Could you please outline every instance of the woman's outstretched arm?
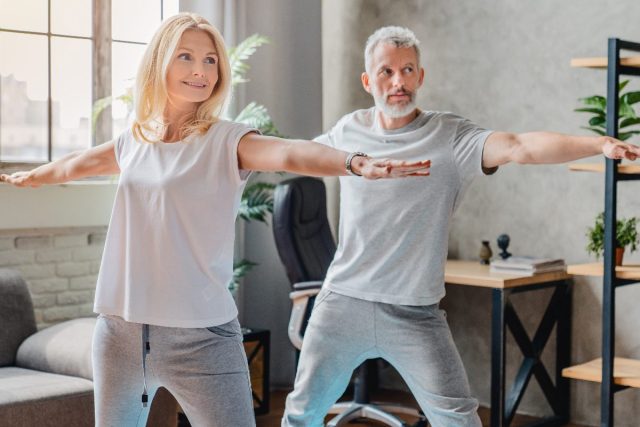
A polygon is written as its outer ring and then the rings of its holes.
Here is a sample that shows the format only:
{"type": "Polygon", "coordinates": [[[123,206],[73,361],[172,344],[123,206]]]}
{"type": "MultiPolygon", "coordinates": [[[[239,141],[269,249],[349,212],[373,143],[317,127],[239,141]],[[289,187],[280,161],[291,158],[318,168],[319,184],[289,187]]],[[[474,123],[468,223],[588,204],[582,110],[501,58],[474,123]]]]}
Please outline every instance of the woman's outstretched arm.
{"type": "MultiPolygon", "coordinates": [[[[311,141],[285,139],[248,133],[240,141],[238,148],[238,162],[241,169],[267,172],[284,171],[305,175],[316,176],[334,176],[347,175],[345,162],[350,153],[342,151],[311,141]]],[[[412,176],[428,176],[431,163],[429,160],[414,162],[356,156],[351,163],[353,172],[366,178],[373,179],[412,176]]]]}
{"type": "Polygon", "coordinates": [[[20,187],[38,187],[44,184],[58,184],[87,177],[118,174],[120,170],[115,157],[114,142],[110,141],[98,146],[85,150],[71,153],[53,162],[38,167],[30,171],[20,171],[10,175],[4,174],[0,175],[0,181],[20,187]]]}

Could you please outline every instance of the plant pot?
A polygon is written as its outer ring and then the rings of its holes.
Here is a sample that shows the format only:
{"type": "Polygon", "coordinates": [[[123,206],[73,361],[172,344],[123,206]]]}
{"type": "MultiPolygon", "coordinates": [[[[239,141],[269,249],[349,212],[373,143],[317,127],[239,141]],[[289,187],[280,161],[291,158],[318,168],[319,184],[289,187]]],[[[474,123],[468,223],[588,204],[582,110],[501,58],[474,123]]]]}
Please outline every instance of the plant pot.
{"type": "Polygon", "coordinates": [[[615,251],[615,265],[617,266],[621,266],[623,262],[623,258],[625,249],[624,247],[617,247],[615,251]]]}

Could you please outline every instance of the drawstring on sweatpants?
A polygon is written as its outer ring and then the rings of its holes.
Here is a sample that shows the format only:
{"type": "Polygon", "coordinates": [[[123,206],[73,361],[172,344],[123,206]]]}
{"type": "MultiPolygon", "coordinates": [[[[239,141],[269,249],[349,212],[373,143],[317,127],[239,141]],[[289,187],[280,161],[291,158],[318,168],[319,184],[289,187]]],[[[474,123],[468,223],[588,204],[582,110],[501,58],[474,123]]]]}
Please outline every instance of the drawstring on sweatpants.
{"type": "Polygon", "coordinates": [[[142,358],[143,380],[143,385],[144,385],[142,397],[141,399],[143,407],[147,407],[148,399],[148,393],[146,381],[146,355],[150,352],[149,335],[149,324],[142,324],[142,358]]]}

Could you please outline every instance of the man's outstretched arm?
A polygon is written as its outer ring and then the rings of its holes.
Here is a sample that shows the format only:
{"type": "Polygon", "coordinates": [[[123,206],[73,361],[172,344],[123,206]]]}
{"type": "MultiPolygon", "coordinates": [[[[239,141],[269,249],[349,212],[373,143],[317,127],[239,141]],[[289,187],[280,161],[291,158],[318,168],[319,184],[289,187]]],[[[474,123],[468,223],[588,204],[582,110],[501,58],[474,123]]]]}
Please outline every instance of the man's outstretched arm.
{"type": "Polygon", "coordinates": [[[632,144],[625,143],[616,139],[606,136],[599,137],[575,136],[549,132],[534,132],[518,134],[502,132],[494,132],[486,140],[483,153],[482,166],[487,169],[513,162],[521,164],[546,164],[561,163],[601,154],[610,158],[636,160],[640,155],[640,147],[632,144]]]}

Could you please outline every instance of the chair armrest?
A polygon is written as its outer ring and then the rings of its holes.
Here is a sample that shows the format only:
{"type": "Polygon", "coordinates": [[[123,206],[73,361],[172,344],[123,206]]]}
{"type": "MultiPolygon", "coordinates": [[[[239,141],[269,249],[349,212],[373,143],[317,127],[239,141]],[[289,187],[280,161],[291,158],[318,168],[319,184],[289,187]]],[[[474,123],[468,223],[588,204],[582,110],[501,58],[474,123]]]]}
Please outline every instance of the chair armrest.
{"type": "Polygon", "coordinates": [[[293,304],[288,329],[288,335],[294,347],[300,350],[302,346],[302,327],[305,314],[307,310],[307,306],[311,297],[317,295],[320,291],[322,282],[302,282],[294,285],[294,289],[297,289],[296,285],[304,285],[299,287],[305,290],[296,290],[290,293],[290,298],[293,304]]]}
{"type": "Polygon", "coordinates": [[[303,282],[300,282],[293,284],[293,287],[294,291],[299,291],[311,289],[320,289],[323,283],[322,281],[307,281],[303,282]]]}
{"type": "Polygon", "coordinates": [[[92,364],[91,360],[92,338],[96,323],[96,318],[79,318],[60,323],[37,332],[25,340],[19,347],[16,358],[16,366],[51,373],[80,377],[92,380],[92,364]]]}

